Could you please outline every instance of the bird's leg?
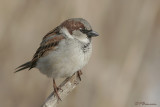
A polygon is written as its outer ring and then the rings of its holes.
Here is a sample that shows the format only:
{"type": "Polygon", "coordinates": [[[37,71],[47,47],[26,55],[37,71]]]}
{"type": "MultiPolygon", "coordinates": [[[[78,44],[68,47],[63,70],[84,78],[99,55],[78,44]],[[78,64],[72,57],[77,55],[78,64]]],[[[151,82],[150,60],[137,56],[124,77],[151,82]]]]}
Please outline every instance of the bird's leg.
{"type": "Polygon", "coordinates": [[[59,88],[56,86],[56,83],[54,79],[53,78],[53,83],[54,93],[56,94],[54,94],[58,99],[58,100],[62,101],[58,93],[59,88]]]}
{"type": "Polygon", "coordinates": [[[81,78],[82,72],[80,69],[78,72],[77,70],[78,77],[81,82],[81,78]]]}

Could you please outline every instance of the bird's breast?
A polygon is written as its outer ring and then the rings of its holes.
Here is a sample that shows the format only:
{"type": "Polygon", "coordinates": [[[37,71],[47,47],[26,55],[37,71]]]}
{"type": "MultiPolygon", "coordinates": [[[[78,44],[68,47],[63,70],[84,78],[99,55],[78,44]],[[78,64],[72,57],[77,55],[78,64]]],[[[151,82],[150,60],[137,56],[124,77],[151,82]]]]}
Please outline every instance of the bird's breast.
{"type": "Polygon", "coordinates": [[[49,77],[57,78],[60,77],[68,77],[72,75],[77,71],[81,69],[87,64],[89,59],[91,55],[92,49],[91,51],[92,47],[90,43],[88,50],[88,51],[83,52],[85,51],[82,49],[82,45],[78,42],[74,41],[68,41],[64,40],[60,42],[57,49],[54,51],[50,52],[47,56],[40,58],[37,64],[37,67],[40,71],[41,72],[49,77]]]}

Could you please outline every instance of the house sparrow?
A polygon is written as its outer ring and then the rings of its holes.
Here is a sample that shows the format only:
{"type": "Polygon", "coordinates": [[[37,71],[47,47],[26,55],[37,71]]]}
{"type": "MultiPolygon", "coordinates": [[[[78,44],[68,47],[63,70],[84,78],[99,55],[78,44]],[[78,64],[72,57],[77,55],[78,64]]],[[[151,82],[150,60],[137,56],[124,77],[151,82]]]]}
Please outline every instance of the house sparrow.
{"type": "Polygon", "coordinates": [[[57,27],[56,28],[52,30],[44,36],[42,41],[39,47],[34,55],[32,60],[22,65],[17,68],[16,72],[29,68],[29,70],[33,68],[38,68],[40,72],[46,75],[49,77],[53,78],[53,85],[56,96],[57,96],[59,100],[60,98],[57,92],[58,92],[58,87],[56,86],[55,79],[58,78],[64,77],[68,77],[72,76],[75,72],[78,72],[79,79],[81,74],[81,70],[88,62],[92,52],[92,46],[91,41],[92,37],[99,36],[97,35],[99,34],[92,30],[91,26],[90,25],[85,19],[79,18],[72,18],[65,21],[57,27]]]}

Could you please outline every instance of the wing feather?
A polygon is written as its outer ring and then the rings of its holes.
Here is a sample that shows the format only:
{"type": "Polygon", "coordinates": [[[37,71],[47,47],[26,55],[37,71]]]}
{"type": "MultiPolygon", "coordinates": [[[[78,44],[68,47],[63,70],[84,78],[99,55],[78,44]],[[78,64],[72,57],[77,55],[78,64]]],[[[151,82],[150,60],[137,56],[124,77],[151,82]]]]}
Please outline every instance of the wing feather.
{"type": "MultiPolygon", "coordinates": [[[[54,47],[57,47],[59,43],[63,38],[64,40],[64,36],[60,35],[54,35],[54,36],[44,43],[42,44],[41,45],[37,50],[33,57],[32,61],[31,59],[31,64],[30,69],[34,67],[35,67],[36,64],[39,58],[43,57],[47,55],[49,55],[47,54],[51,51],[53,51],[57,48],[54,47]]],[[[46,39],[49,37],[45,38],[46,39]]]]}
{"type": "Polygon", "coordinates": [[[29,68],[29,70],[35,67],[37,62],[39,59],[40,58],[45,56],[49,54],[50,51],[54,51],[58,45],[61,40],[65,38],[64,36],[59,33],[59,27],[56,27],[56,28],[52,30],[44,36],[39,48],[38,48],[31,61],[27,62],[27,63],[20,65],[22,66],[17,67],[15,72],[16,72],[29,68]]]}

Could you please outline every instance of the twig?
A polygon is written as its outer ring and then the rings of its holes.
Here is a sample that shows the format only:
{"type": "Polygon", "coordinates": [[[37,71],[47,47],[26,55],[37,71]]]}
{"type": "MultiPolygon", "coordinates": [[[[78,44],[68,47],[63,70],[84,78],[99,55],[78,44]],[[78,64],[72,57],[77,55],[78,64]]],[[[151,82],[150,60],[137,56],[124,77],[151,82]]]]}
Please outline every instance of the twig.
{"type": "MultiPolygon", "coordinates": [[[[63,90],[59,90],[58,93],[60,97],[62,100],[62,102],[64,98],[70,93],[71,93],[74,88],[79,84],[80,80],[77,75],[77,73],[74,74],[74,75],[69,78],[65,79],[60,85],[59,87],[61,87],[59,88],[63,90]]],[[[52,92],[48,97],[44,103],[41,107],[56,107],[57,103],[60,102],[60,100],[59,102],[56,96],[54,96],[54,92],[52,92]]]]}

